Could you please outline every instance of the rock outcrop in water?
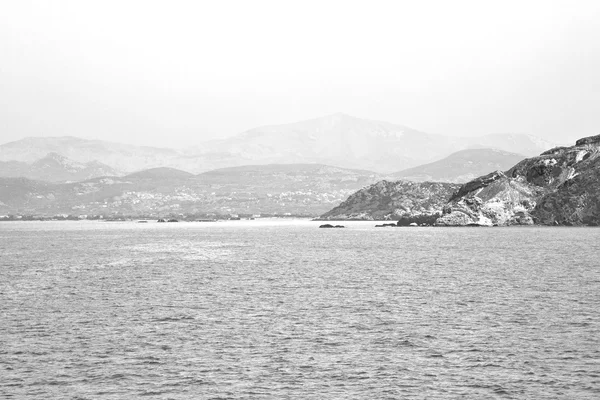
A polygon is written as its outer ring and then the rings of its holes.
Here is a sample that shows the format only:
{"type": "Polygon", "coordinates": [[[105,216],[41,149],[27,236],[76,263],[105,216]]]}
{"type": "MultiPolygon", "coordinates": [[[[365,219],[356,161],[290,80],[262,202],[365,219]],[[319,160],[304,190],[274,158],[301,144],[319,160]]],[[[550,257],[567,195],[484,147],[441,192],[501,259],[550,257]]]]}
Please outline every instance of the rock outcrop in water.
{"type": "Polygon", "coordinates": [[[506,172],[497,171],[474,180],[462,186],[451,198],[449,202],[443,209],[443,215],[436,221],[437,225],[455,226],[474,225],[528,225],[532,224],[555,225],[600,225],[600,135],[579,139],[573,147],[558,147],[547,151],[536,157],[525,159],[506,172]]]}
{"type": "Polygon", "coordinates": [[[460,188],[459,184],[446,183],[398,181],[394,182],[384,180],[358,191],[350,196],[338,206],[321,216],[321,220],[394,220],[405,221],[407,226],[410,222],[427,223],[433,223],[440,216],[443,207],[454,192],[460,188]]]}

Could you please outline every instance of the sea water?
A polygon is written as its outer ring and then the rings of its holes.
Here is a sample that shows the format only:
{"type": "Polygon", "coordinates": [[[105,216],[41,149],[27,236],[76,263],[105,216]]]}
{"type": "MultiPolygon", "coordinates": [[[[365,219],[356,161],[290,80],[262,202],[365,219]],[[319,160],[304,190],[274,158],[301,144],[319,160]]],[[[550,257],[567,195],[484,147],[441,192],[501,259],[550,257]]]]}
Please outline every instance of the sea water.
{"type": "Polygon", "coordinates": [[[346,229],[318,229],[318,221],[256,221],[203,223],[26,222],[0,223],[0,399],[128,399],[141,397],[163,399],[495,399],[600,399],[600,228],[375,228],[373,222],[345,222],[346,229]]]}

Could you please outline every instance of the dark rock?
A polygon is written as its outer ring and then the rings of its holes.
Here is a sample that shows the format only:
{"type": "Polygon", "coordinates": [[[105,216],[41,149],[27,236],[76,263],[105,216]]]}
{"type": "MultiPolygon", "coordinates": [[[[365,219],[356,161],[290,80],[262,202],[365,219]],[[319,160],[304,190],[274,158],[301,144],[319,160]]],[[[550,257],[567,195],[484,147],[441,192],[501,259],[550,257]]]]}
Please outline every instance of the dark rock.
{"type": "Polygon", "coordinates": [[[596,136],[592,136],[580,139],[576,141],[576,146],[593,145],[600,145],[600,135],[594,135],[596,136]]]}
{"type": "Polygon", "coordinates": [[[170,219],[166,222],[180,222],[176,219],[170,219]]]}
{"type": "Polygon", "coordinates": [[[461,186],[459,190],[450,198],[450,201],[464,196],[471,192],[473,192],[489,185],[493,182],[506,176],[500,171],[495,171],[491,173],[481,177],[475,179],[461,186]]]}
{"type": "Polygon", "coordinates": [[[322,224],[324,225],[320,225],[319,228],[344,228],[344,226],[342,225],[336,225],[326,224],[322,224]]]}
{"type": "Polygon", "coordinates": [[[400,217],[397,222],[397,226],[409,226],[414,223],[421,226],[425,225],[426,226],[434,224],[438,218],[442,215],[443,210],[442,212],[439,212],[431,214],[425,214],[409,216],[400,217]]]}
{"type": "Polygon", "coordinates": [[[161,218],[162,219],[158,219],[157,222],[162,223],[167,222],[165,220],[161,218]]]}

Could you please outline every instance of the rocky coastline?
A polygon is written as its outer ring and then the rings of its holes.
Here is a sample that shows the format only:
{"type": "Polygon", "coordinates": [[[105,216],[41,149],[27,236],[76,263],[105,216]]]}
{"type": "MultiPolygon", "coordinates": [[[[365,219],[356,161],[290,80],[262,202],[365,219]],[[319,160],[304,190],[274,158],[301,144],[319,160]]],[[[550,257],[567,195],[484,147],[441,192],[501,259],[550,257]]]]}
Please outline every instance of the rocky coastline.
{"type": "Polygon", "coordinates": [[[446,204],[451,195],[460,188],[460,184],[434,182],[389,181],[385,180],[366,187],[354,193],[338,206],[320,216],[318,220],[336,220],[399,221],[403,226],[411,223],[426,224],[433,224],[441,214],[442,207],[446,204]]]}
{"type": "Polygon", "coordinates": [[[546,151],[539,156],[525,159],[506,172],[497,171],[474,180],[462,186],[443,209],[443,214],[435,223],[439,226],[462,226],[471,224],[489,226],[532,225],[600,226],[600,135],[579,139],[573,147],[559,147],[546,151]]]}
{"type": "Polygon", "coordinates": [[[395,220],[397,226],[504,226],[527,225],[566,226],[600,226],[600,135],[579,139],[574,146],[553,148],[537,156],[525,159],[506,171],[495,171],[461,185],[435,182],[381,181],[356,192],[338,206],[321,216],[319,220],[395,220]]]}

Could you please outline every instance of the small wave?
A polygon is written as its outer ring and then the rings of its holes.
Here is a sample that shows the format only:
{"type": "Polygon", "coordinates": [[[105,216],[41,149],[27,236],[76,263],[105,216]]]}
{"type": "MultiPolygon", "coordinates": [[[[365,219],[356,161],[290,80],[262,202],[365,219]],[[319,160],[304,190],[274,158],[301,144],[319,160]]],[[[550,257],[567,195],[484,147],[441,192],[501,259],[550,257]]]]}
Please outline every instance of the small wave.
{"type": "Polygon", "coordinates": [[[194,320],[195,318],[191,316],[183,315],[185,316],[171,316],[158,318],[154,319],[154,321],[159,322],[173,322],[189,320],[194,320]]]}
{"type": "Polygon", "coordinates": [[[441,354],[435,353],[433,354],[428,354],[427,357],[430,358],[443,358],[445,357],[441,354]]]}

